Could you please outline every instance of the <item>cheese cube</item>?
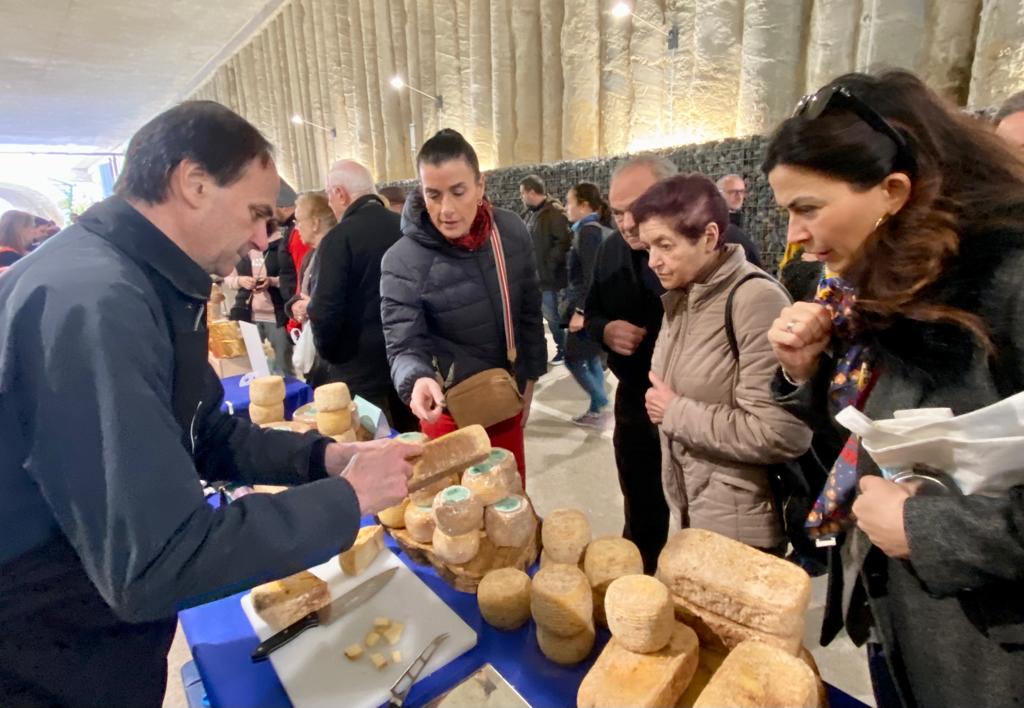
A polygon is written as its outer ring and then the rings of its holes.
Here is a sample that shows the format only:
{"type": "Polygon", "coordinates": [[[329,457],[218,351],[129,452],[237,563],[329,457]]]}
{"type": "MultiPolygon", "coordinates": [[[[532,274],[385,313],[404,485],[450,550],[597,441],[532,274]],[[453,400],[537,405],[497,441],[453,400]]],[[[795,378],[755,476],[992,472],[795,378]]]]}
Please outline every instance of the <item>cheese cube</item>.
{"type": "Polygon", "coordinates": [[[358,644],[353,644],[348,647],[344,650],[345,655],[349,660],[354,661],[361,657],[363,653],[363,648],[358,644]]]}
{"type": "Polygon", "coordinates": [[[402,659],[401,651],[393,650],[391,656],[392,663],[401,663],[402,659]]]}
{"type": "Polygon", "coordinates": [[[381,635],[376,632],[371,632],[366,635],[364,642],[367,647],[372,647],[376,645],[380,641],[381,635]]]}
{"type": "Polygon", "coordinates": [[[382,669],[388,665],[388,661],[381,653],[375,653],[370,656],[371,661],[378,670],[382,669]]]}
{"type": "Polygon", "coordinates": [[[383,632],[383,636],[387,639],[389,645],[394,646],[399,642],[404,631],[404,627],[405,625],[399,622],[392,622],[391,626],[383,632]]]}
{"type": "Polygon", "coordinates": [[[374,629],[385,629],[391,624],[391,620],[386,617],[376,617],[373,624],[374,629]]]}

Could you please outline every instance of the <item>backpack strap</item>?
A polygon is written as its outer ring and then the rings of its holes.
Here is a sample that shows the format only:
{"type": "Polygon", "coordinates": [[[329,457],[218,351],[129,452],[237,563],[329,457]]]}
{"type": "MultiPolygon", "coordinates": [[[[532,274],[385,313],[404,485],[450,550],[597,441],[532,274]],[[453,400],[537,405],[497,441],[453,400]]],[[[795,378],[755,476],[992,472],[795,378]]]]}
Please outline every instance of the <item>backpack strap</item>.
{"type": "Polygon", "coordinates": [[[764,279],[776,282],[772,277],[765,273],[761,272],[752,272],[744,276],[736,283],[728,294],[725,306],[725,325],[726,335],[733,358],[738,361],[739,359],[739,349],[733,322],[733,302],[736,292],[745,282],[755,279],[764,279]]]}

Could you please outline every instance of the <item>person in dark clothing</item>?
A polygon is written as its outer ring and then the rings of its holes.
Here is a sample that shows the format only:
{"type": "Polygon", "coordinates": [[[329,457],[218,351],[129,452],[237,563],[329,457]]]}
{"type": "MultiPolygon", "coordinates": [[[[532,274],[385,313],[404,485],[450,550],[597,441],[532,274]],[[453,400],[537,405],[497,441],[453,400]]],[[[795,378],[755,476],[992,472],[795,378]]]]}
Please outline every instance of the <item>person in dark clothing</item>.
{"type": "Polygon", "coordinates": [[[746,260],[753,265],[763,269],[763,263],[761,259],[760,251],[758,247],[742,228],[738,227],[735,223],[730,222],[726,228],[723,241],[727,244],[733,243],[741,246],[744,252],[746,260]]]}
{"type": "Polygon", "coordinates": [[[779,280],[789,293],[791,298],[795,302],[809,302],[814,299],[818,285],[824,273],[824,265],[818,260],[805,260],[803,248],[798,245],[787,246],[786,252],[779,266],[779,280]]]}
{"type": "Polygon", "coordinates": [[[523,396],[521,412],[486,429],[493,445],[510,450],[515,455],[521,476],[525,477],[523,428],[527,423],[535,380],[546,372],[546,353],[536,272],[529,236],[519,215],[491,206],[484,193],[485,184],[474,149],[457,131],[444,128],[423,145],[417,159],[421,187],[407,201],[402,220],[403,237],[384,255],[381,280],[382,320],[393,381],[399,394],[421,421],[421,430],[433,439],[458,427],[444,407],[446,390],[476,374],[496,368],[508,369],[523,396]],[[506,275],[511,318],[506,322],[499,266],[506,275]],[[499,237],[504,258],[499,265],[491,239],[499,237]],[[506,334],[511,326],[512,340],[506,334]]]}
{"type": "Polygon", "coordinates": [[[368,169],[354,160],[342,160],[333,165],[328,178],[328,199],[339,221],[326,235],[318,246],[316,277],[308,312],[318,354],[328,365],[327,380],[345,382],[351,391],[381,408],[393,428],[401,432],[419,430],[418,420],[399,397],[391,380],[381,319],[381,262],[385,252],[401,238],[401,218],[387,208],[374,190],[374,181],[368,169]]]}
{"type": "Polygon", "coordinates": [[[402,214],[407,196],[405,190],[397,186],[388,186],[380,189],[379,194],[387,200],[387,208],[400,216],[402,214]]]}
{"type": "Polygon", "coordinates": [[[166,655],[176,628],[176,611],[320,564],[353,542],[362,516],[401,501],[411,469],[404,457],[422,452],[420,445],[334,442],[324,436],[265,429],[220,411],[224,391],[207,360],[206,305],[212,274],[226,275],[244,251],[263,248],[278,180],[269,145],[255,128],[218,103],[188,101],[154,118],[131,139],[114,196],[96,205],[43,248],[54,257],[29,257],[14,265],[0,280],[0,499],[0,706],[96,705],[103,706],[160,705],[166,688],[166,655]],[[253,494],[214,510],[204,499],[200,478],[298,486],[276,495],[253,494]]]}
{"type": "MultiPolygon", "coordinates": [[[[763,166],[778,202],[789,214],[787,240],[826,265],[826,275],[813,302],[798,302],[782,310],[768,334],[780,366],[772,383],[776,400],[815,429],[836,438],[834,463],[824,490],[805,526],[813,537],[834,539],[821,640],[826,645],[844,628],[856,645],[866,644],[878,706],[1009,706],[1024,703],[1024,467],[986,478],[977,489],[921,494],[913,484],[898,484],[876,463],[857,436],[833,421],[839,410],[853,405],[874,421],[892,419],[900,410],[949,408],[955,416],[973,412],[1024,391],[1024,173],[1024,164],[979,120],[955,108],[908,71],[889,71],[879,75],[845,74],[803,100],[771,137],[763,166]]],[[[960,453],[951,451],[942,471],[956,475],[960,453]]]]}
{"type": "Polygon", "coordinates": [[[654,346],[662,322],[663,310],[660,298],[665,291],[647,264],[647,254],[637,234],[630,207],[650,186],[678,172],[675,165],[663,158],[643,157],[621,164],[613,175],[609,192],[609,202],[619,233],[605,239],[598,250],[592,284],[584,308],[584,328],[592,340],[601,342],[608,353],[608,366],[619,380],[614,405],[615,426],[613,439],[620,486],[623,494],[625,520],[623,536],[637,543],[644,561],[645,572],[653,572],[668,532],[669,514],[661,479],[661,453],[658,429],[648,418],[645,401],[654,346]]]}
{"type": "Polygon", "coordinates": [[[608,422],[607,407],[609,403],[606,392],[600,340],[592,339],[583,327],[586,298],[591,286],[598,249],[611,230],[602,224],[610,218],[610,211],[597,186],[588,182],[581,182],[570,189],[566,198],[567,212],[572,222],[573,240],[567,259],[568,284],[560,305],[561,320],[567,327],[565,363],[573,377],[590,398],[588,409],[572,419],[579,426],[603,430],[608,422]]]}
{"type": "Polygon", "coordinates": [[[532,238],[539,286],[542,293],[542,310],[556,347],[556,352],[551,364],[564,364],[566,329],[559,310],[564,290],[567,285],[567,256],[573,236],[566,213],[558,202],[548,196],[543,180],[538,175],[529,175],[520,182],[520,197],[527,210],[525,221],[532,238]]]}

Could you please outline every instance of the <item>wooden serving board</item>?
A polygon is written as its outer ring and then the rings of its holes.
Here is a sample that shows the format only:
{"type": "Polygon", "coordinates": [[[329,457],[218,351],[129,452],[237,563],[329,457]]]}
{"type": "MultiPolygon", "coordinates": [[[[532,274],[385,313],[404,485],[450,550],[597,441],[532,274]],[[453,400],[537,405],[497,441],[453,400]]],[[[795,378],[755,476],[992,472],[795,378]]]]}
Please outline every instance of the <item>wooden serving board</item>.
{"type": "Polygon", "coordinates": [[[466,564],[460,565],[448,565],[434,553],[432,544],[418,542],[404,529],[387,529],[401,549],[417,564],[433,566],[442,579],[457,590],[475,594],[479,583],[487,572],[504,567],[512,567],[525,571],[537,561],[541,546],[541,520],[538,519],[536,532],[528,545],[520,548],[506,547],[496,547],[483,530],[479,532],[481,536],[480,549],[476,557],[466,564]]]}

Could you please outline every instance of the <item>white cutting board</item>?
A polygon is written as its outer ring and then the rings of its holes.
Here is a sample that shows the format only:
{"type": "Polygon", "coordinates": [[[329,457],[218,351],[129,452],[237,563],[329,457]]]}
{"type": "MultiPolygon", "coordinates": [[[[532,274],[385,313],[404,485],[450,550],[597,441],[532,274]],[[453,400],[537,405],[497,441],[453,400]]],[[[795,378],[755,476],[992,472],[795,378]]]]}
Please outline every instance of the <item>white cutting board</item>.
{"type": "MultiPolygon", "coordinates": [[[[328,583],[333,599],[377,574],[393,567],[400,569],[382,590],[362,605],[326,626],[309,629],[271,654],[269,660],[295,708],[375,708],[388,700],[390,688],[427,645],[439,634],[446,632],[450,635],[439,647],[421,674],[421,680],[477,645],[477,634],[424,583],[388,549],[384,549],[360,576],[348,577],[342,573],[336,557],[309,570],[328,583]],[[405,630],[398,644],[392,647],[384,639],[355,662],[344,656],[344,649],[355,642],[362,645],[366,634],[372,631],[373,618],[383,616],[405,624],[405,630]],[[402,661],[377,670],[369,659],[369,654],[377,650],[389,659],[394,649],[401,651],[402,661]]],[[[241,599],[243,611],[261,641],[275,633],[253,610],[250,594],[241,599]]]]}

